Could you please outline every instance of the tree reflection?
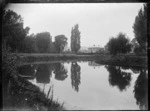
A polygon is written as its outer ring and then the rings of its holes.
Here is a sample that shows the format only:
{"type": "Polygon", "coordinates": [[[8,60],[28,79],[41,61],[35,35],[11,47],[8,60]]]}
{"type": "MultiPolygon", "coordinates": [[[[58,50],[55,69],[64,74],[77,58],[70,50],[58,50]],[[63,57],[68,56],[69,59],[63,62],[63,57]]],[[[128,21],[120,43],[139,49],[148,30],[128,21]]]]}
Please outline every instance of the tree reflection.
{"type": "Polygon", "coordinates": [[[81,83],[80,80],[80,69],[81,69],[79,65],[78,66],[77,62],[73,62],[71,65],[71,82],[72,86],[75,90],[76,91],[78,92],[79,90],[79,84],[81,83]]]}
{"type": "Polygon", "coordinates": [[[133,71],[132,72],[136,74],[139,73],[142,68],[143,67],[141,67],[135,66],[137,67],[133,67],[129,68],[133,71]]]}
{"type": "Polygon", "coordinates": [[[49,83],[50,82],[50,78],[52,70],[51,71],[48,65],[49,64],[39,64],[37,70],[36,75],[36,79],[37,83],[49,83]]]}
{"type": "Polygon", "coordinates": [[[68,75],[67,74],[68,71],[64,68],[64,64],[62,63],[55,63],[54,65],[54,69],[55,79],[60,80],[62,81],[66,79],[68,75]]]}
{"type": "Polygon", "coordinates": [[[18,67],[18,71],[21,76],[26,78],[29,79],[34,79],[35,74],[37,66],[38,65],[34,65],[30,64],[32,65],[25,65],[18,67]]]}
{"type": "Polygon", "coordinates": [[[135,74],[139,73],[142,68],[143,67],[137,66],[121,66],[122,69],[127,70],[129,69],[135,74]]]}
{"type": "Polygon", "coordinates": [[[148,77],[146,73],[146,70],[141,70],[139,75],[135,83],[134,89],[133,93],[134,91],[134,97],[136,98],[136,102],[140,109],[143,110],[145,109],[146,111],[148,108],[148,77]]]}
{"type": "Polygon", "coordinates": [[[121,71],[121,67],[117,66],[113,66],[110,65],[106,66],[106,68],[109,72],[109,81],[110,85],[115,86],[117,86],[118,87],[120,91],[126,90],[127,86],[131,85],[130,84],[131,79],[131,75],[132,74],[121,71]]]}

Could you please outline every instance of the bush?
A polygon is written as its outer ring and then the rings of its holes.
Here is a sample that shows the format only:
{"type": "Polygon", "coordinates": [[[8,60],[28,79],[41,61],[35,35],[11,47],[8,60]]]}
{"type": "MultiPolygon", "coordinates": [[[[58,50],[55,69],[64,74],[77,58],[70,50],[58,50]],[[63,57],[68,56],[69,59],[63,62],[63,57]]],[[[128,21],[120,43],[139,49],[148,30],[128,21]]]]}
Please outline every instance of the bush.
{"type": "Polygon", "coordinates": [[[15,53],[11,53],[10,51],[11,49],[10,48],[6,49],[2,48],[2,78],[5,82],[5,80],[8,81],[8,80],[12,75],[16,75],[17,73],[16,69],[17,65],[17,57],[15,53]]]}

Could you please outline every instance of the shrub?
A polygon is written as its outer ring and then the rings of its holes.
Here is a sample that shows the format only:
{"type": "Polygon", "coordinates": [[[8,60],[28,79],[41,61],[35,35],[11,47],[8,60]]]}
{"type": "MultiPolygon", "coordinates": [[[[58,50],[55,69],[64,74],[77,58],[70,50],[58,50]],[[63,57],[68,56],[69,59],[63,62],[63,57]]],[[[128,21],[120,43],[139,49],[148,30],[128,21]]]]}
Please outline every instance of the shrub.
{"type": "Polygon", "coordinates": [[[10,50],[10,48],[6,49],[2,48],[2,78],[5,82],[5,79],[7,82],[9,78],[13,75],[17,74],[16,68],[17,66],[17,57],[15,53],[11,53],[10,50]]]}

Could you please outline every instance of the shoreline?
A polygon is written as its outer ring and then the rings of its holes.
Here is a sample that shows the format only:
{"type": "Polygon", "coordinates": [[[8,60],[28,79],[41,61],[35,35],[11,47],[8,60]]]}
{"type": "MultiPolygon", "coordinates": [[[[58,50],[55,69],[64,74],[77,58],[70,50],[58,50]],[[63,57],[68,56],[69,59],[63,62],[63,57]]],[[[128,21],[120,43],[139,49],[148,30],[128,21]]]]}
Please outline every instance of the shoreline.
{"type": "MultiPolygon", "coordinates": [[[[21,64],[32,64],[34,61],[36,65],[36,63],[40,62],[41,64],[44,63],[65,62],[76,61],[94,61],[99,64],[108,65],[125,66],[130,67],[134,67],[138,66],[138,70],[139,69],[142,67],[147,67],[147,63],[148,59],[146,56],[138,56],[120,55],[115,56],[100,54],[83,55],[69,54],[15,54],[17,57],[17,62],[21,64]]],[[[15,92],[19,92],[18,93],[18,95],[11,95],[13,96],[11,97],[16,96],[16,99],[20,94],[20,97],[24,97],[21,99],[18,98],[19,101],[22,101],[27,105],[24,107],[29,106],[30,106],[31,109],[36,109],[37,107],[42,110],[45,109],[49,109],[56,110],[54,109],[60,110],[64,110],[63,104],[57,102],[52,100],[53,99],[46,98],[47,96],[40,91],[38,87],[27,81],[21,77],[17,75],[14,75],[11,80],[14,85],[9,86],[9,84],[8,83],[9,89],[14,89],[11,91],[15,92]],[[38,100],[37,102],[37,98],[32,98],[32,94],[33,95],[37,96],[38,94],[38,100]],[[30,93],[28,92],[32,93],[30,94],[30,98],[27,98],[27,95],[30,93]],[[48,106],[52,103],[54,106],[50,107],[48,106]],[[31,104],[29,105],[28,105],[28,101],[31,104]],[[33,103],[31,100],[31,99],[33,100],[34,99],[33,103]],[[42,104],[42,106],[39,105],[42,104]],[[35,105],[36,103],[36,107],[35,105]],[[30,89],[32,90],[29,90],[30,89]]],[[[5,110],[5,107],[4,108],[5,110]]]]}
{"type": "Polygon", "coordinates": [[[95,61],[96,63],[103,64],[113,65],[122,66],[132,66],[147,67],[148,63],[148,57],[144,56],[128,55],[119,55],[113,56],[106,54],[108,55],[104,54],[88,54],[90,55],[84,54],[86,55],[80,54],[31,54],[19,53],[21,54],[17,54],[19,64],[42,62],[61,62],[59,61],[63,62],[76,61],[95,61]]]}

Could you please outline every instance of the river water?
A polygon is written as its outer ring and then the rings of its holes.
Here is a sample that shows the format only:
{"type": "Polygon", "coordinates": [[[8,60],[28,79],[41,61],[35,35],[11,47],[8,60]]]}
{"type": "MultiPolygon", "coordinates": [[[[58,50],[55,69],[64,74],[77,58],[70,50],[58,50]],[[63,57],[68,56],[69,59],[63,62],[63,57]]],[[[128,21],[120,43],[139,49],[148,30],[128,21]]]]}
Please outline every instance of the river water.
{"type": "Polygon", "coordinates": [[[37,86],[47,95],[51,86],[53,89],[53,99],[59,102],[59,103],[63,103],[64,108],[68,110],[129,110],[133,110],[148,109],[148,96],[147,98],[148,92],[148,71],[144,69],[134,67],[134,68],[121,67],[117,66],[105,65],[98,64],[94,61],[90,61],[82,62],[75,61],[73,62],[60,62],[32,64],[28,64],[20,66],[18,70],[21,76],[37,86]]]}

